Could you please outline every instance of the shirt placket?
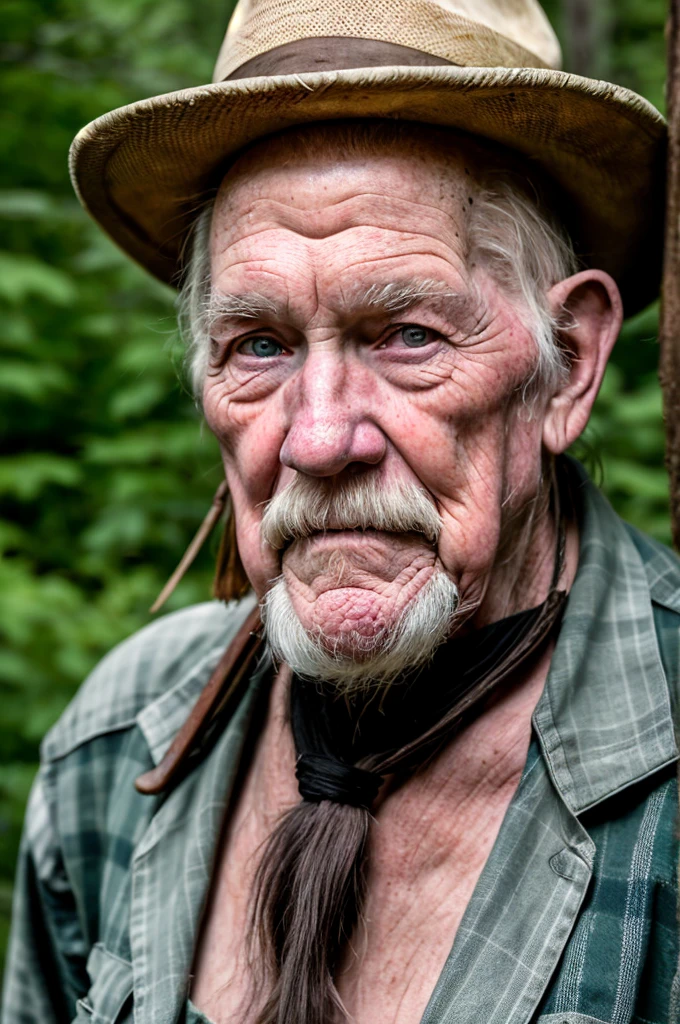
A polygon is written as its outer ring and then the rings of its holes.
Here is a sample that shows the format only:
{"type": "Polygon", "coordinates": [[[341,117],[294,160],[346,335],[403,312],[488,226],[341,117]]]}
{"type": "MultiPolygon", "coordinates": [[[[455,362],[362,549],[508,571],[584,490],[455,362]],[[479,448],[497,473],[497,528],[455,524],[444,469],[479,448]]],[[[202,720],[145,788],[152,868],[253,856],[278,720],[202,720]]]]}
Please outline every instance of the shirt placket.
{"type": "Polygon", "coordinates": [[[223,822],[234,788],[242,755],[267,667],[256,673],[245,696],[225,731],[201,766],[176,787],[153,819],[134,856],[130,933],[134,978],[135,1024],[174,1024],[184,1013],[197,934],[210,885],[223,822]]]}
{"type": "Polygon", "coordinates": [[[424,1015],[421,1024],[466,1024],[475,1019],[489,1024],[527,1024],[532,1019],[574,927],[592,875],[595,848],[591,839],[555,790],[537,746],[533,740],[522,779],[503,822],[493,848],[478,881],[455,938],[452,949],[424,1015]]]}

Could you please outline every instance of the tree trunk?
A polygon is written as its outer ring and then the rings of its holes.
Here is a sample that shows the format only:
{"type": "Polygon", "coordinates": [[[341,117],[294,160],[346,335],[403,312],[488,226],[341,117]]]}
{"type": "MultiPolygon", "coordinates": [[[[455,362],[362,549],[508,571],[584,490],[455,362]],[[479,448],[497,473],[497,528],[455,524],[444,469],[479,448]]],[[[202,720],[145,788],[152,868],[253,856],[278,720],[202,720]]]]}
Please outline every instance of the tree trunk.
{"type": "Polygon", "coordinates": [[[569,71],[576,74],[588,77],[592,74],[596,62],[594,22],[594,3],[590,0],[565,0],[564,7],[566,38],[568,47],[569,71]]]}
{"type": "Polygon", "coordinates": [[[666,463],[670,480],[670,505],[673,540],[676,550],[680,550],[680,0],[671,0],[668,33],[668,64],[667,97],[669,128],[669,140],[667,186],[667,202],[660,330],[660,363],[659,374],[662,389],[666,430],[666,463]]]}
{"type": "Polygon", "coordinates": [[[611,38],[613,23],[613,13],[609,0],[562,0],[561,10],[566,48],[566,70],[577,75],[596,78],[608,78],[610,71],[611,38]]]}

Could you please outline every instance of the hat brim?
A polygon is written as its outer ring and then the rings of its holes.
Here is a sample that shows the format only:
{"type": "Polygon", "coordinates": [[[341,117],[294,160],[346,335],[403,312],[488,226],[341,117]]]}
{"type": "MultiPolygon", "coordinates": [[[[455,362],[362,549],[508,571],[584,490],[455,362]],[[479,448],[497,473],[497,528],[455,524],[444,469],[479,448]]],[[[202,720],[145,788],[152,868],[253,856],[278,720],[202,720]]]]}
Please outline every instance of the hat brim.
{"type": "Polygon", "coordinates": [[[395,118],[454,128],[506,146],[538,164],[562,188],[570,207],[569,222],[584,263],[608,271],[619,283],[627,316],[636,312],[657,297],[662,259],[666,134],[665,120],[643,97],[621,87],[552,70],[440,66],[371,68],[234,80],[150,98],[109,112],[82,129],[72,144],[70,162],[73,185],[88,212],[124,251],[164,282],[177,285],[187,233],[204,198],[218,184],[227,160],[252,141],[295,125],[348,118],[395,118]]]}

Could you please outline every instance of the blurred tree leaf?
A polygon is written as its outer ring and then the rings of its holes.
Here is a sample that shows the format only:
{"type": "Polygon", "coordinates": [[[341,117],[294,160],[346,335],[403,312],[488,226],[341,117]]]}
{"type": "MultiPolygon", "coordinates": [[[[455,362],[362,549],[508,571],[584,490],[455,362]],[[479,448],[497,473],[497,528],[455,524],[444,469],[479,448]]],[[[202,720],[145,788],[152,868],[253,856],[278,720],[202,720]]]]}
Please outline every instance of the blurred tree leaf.
{"type": "Polygon", "coordinates": [[[29,298],[34,297],[43,302],[64,306],[76,301],[77,290],[72,280],[68,274],[33,257],[0,252],[0,297],[16,305],[22,304],[29,298]]]}
{"type": "Polygon", "coordinates": [[[73,487],[80,483],[82,476],[81,468],[74,460],[48,453],[33,453],[19,456],[0,458],[0,495],[7,494],[13,495],[24,501],[35,499],[43,490],[47,484],[57,483],[65,487],[73,487]]]}
{"type": "MultiPolygon", "coordinates": [[[[2,74],[0,81],[0,395],[0,553],[0,689],[4,710],[0,726],[0,959],[6,932],[14,860],[28,784],[35,769],[38,742],[103,652],[149,621],[148,609],[206,511],[221,475],[219,454],[176,374],[181,364],[174,323],[174,293],[138,269],[94,226],[75,199],[66,170],[69,143],[83,125],[105,111],[145,96],[210,81],[216,46],[229,18],[230,2],[173,0],[161,5],[154,0],[9,0],[3,5],[2,74]]],[[[209,598],[216,538],[212,540],[169,604],[169,608],[209,598]]]]}

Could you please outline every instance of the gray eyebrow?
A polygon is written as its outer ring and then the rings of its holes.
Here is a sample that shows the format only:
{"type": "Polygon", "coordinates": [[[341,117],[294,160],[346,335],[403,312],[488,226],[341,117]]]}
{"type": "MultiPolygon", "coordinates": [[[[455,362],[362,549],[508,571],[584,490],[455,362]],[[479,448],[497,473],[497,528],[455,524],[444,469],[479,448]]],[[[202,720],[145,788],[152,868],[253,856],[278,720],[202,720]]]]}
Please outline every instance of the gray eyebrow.
{"type": "Polygon", "coordinates": [[[469,293],[452,291],[449,286],[440,281],[432,280],[409,280],[392,282],[381,285],[374,285],[368,288],[359,299],[358,305],[370,313],[379,312],[392,314],[404,312],[416,305],[426,301],[428,306],[441,314],[451,322],[465,320],[479,320],[478,304],[469,293]]]}
{"type": "Polygon", "coordinates": [[[361,305],[379,308],[389,312],[399,312],[421,300],[434,294],[442,294],[441,286],[432,281],[397,281],[379,285],[375,284],[368,288],[364,294],[361,305]]]}
{"type": "Polygon", "coordinates": [[[278,317],[280,313],[279,306],[271,299],[257,292],[241,293],[224,293],[213,291],[209,299],[205,311],[205,319],[207,330],[211,331],[224,322],[231,320],[257,319],[274,315],[278,317]]]}
{"type": "MultiPolygon", "coordinates": [[[[449,286],[440,281],[430,280],[403,280],[371,285],[368,289],[356,289],[351,298],[346,298],[341,305],[345,314],[391,315],[404,312],[418,304],[427,301],[428,306],[453,323],[476,323],[480,320],[478,304],[470,294],[452,291],[449,286]]],[[[232,320],[251,320],[283,317],[282,308],[272,299],[258,292],[232,293],[212,292],[205,311],[205,322],[208,333],[232,320]]]]}

